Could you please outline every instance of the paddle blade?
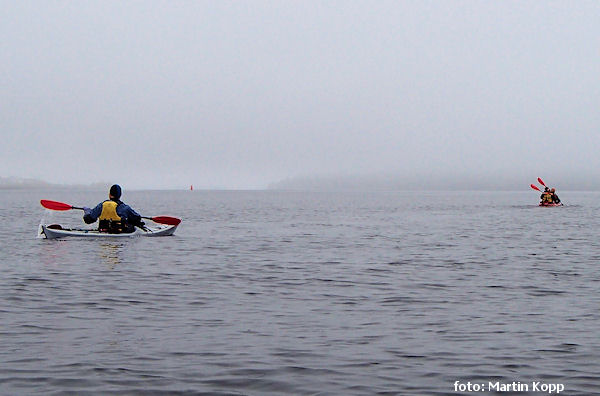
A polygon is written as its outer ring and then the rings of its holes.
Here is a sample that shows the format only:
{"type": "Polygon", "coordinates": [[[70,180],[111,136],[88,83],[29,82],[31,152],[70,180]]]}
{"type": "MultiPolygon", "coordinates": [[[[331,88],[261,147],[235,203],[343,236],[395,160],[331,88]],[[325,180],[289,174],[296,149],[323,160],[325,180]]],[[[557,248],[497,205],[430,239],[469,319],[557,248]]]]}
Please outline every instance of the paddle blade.
{"type": "Polygon", "coordinates": [[[48,209],[60,211],[70,210],[74,208],[70,205],[61,202],[49,200],[41,200],[40,202],[42,206],[48,209]]]}
{"type": "Polygon", "coordinates": [[[540,177],[537,178],[537,179],[539,183],[545,187],[546,187],[546,185],[540,177]]]}
{"type": "Polygon", "coordinates": [[[530,185],[532,189],[539,191],[541,191],[538,187],[533,184],[530,185]]]}
{"type": "Polygon", "coordinates": [[[155,217],[150,217],[151,220],[157,223],[169,225],[177,225],[181,223],[181,219],[175,218],[176,217],[164,216],[157,216],[155,217]]]}

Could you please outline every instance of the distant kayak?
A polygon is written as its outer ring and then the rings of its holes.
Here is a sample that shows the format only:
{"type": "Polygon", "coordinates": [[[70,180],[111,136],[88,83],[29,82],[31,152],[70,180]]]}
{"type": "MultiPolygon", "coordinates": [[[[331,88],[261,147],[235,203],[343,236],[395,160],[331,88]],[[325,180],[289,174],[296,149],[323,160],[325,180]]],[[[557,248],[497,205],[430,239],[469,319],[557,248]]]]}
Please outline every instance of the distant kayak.
{"type": "Polygon", "coordinates": [[[529,184],[532,189],[542,193],[541,198],[540,196],[541,201],[538,206],[543,207],[554,207],[563,206],[555,192],[555,188],[549,188],[539,176],[537,179],[540,184],[545,187],[544,191],[540,190],[535,184],[529,184]],[[558,201],[560,203],[554,203],[558,201]]]}
{"type": "Polygon", "coordinates": [[[172,236],[179,225],[162,225],[155,227],[146,227],[146,230],[141,229],[136,227],[134,232],[114,234],[114,233],[101,232],[96,229],[76,229],[64,228],[58,224],[54,224],[50,225],[42,225],[41,235],[47,239],[52,239],[68,237],[106,238],[123,238],[143,236],[147,237],[172,236]]]}

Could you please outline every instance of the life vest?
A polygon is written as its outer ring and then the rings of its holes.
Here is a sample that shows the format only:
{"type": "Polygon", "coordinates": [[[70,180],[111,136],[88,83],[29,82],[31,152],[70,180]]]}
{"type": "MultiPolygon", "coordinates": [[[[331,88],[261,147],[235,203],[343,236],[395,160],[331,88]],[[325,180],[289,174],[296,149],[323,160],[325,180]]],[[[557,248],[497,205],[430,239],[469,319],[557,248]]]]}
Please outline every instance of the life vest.
{"type": "Polygon", "coordinates": [[[103,201],[102,207],[102,211],[99,217],[99,231],[103,232],[114,233],[120,233],[124,231],[124,229],[121,217],[118,215],[116,210],[119,204],[116,202],[111,200],[103,201]]]}
{"type": "Polygon", "coordinates": [[[550,192],[546,192],[545,194],[544,192],[542,199],[542,203],[551,203],[553,202],[552,195],[550,192]]]}

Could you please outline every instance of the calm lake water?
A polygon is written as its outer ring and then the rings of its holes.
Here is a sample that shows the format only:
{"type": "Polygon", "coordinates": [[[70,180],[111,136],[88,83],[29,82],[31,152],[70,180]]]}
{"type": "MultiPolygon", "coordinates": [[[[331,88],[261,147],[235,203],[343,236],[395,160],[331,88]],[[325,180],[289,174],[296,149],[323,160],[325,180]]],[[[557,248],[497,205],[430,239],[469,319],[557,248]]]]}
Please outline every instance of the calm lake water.
{"type": "Polygon", "coordinates": [[[4,395],[65,394],[356,395],[432,395],[497,393],[492,384],[520,383],[529,387],[501,394],[548,394],[531,387],[562,383],[564,395],[588,395],[600,392],[600,280],[600,193],[560,192],[565,208],[538,208],[536,192],[398,192],[344,193],[284,192],[124,191],[123,200],[146,216],[169,215],[184,219],[174,237],[115,240],[48,240],[35,238],[40,221],[81,226],[81,211],[49,212],[38,205],[41,198],[90,207],[106,197],[100,192],[0,191],[0,270],[0,393],[4,395]],[[486,387],[479,392],[457,391],[456,381],[486,387]]]}

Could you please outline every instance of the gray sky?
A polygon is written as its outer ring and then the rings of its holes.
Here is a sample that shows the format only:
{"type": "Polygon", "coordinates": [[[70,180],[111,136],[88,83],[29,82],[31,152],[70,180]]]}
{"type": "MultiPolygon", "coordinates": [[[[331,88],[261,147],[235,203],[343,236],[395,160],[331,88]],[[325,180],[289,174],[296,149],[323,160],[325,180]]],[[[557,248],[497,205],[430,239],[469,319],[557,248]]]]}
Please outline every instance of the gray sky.
{"type": "Polygon", "coordinates": [[[598,178],[600,159],[598,152],[600,116],[600,1],[195,1],[1,1],[0,44],[0,164],[0,176],[32,177],[59,183],[117,182],[128,188],[262,188],[280,179],[318,175],[424,175],[472,176],[511,175],[528,183],[539,176],[558,181],[578,174],[598,178]]]}

